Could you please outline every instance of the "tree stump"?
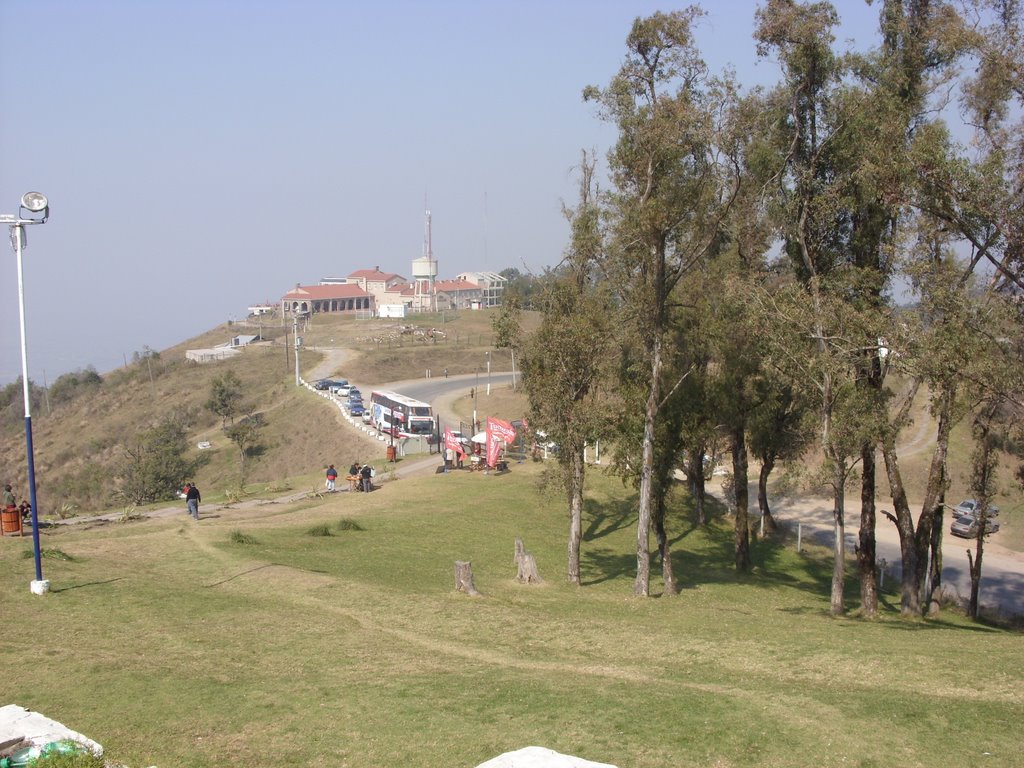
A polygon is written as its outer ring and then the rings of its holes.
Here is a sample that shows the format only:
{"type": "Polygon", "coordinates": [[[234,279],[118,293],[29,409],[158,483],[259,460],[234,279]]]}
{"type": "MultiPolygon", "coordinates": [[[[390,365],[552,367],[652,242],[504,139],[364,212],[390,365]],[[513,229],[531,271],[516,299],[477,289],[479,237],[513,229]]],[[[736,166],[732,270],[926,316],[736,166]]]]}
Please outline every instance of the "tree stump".
{"type": "Polygon", "coordinates": [[[473,575],[470,561],[455,561],[455,589],[466,593],[471,596],[479,596],[480,594],[475,587],[473,580],[473,575]]]}
{"type": "Polygon", "coordinates": [[[540,583],[542,580],[539,574],[536,561],[533,555],[526,550],[521,538],[516,538],[515,543],[515,550],[514,561],[517,567],[517,581],[524,583],[540,583]]]}

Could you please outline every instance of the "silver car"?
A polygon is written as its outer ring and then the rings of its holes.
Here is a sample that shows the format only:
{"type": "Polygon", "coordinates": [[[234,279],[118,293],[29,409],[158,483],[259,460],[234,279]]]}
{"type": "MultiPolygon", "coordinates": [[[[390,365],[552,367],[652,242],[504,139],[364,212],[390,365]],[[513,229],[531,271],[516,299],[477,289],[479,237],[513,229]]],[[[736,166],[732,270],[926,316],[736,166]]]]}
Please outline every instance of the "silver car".
{"type": "MultiPolygon", "coordinates": [[[[966,499],[953,508],[954,515],[960,517],[968,517],[975,518],[979,517],[981,509],[979,502],[974,499],[966,499]]],[[[987,517],[994,517],[999,515],[999,509],[996,505],[989,504],[987,510],[987,517]]]]}
{"type": "MultiPolygon", "coordinates": [[[[980,521],[972,516],[958,516],[951,525],[950,532],[953,535],[964,538],[977,538],[980,521]]],[[[985,525],[985,536],[997,532],[1000,528],[999,523],[990,518],[986,518],[985,525]]]]}

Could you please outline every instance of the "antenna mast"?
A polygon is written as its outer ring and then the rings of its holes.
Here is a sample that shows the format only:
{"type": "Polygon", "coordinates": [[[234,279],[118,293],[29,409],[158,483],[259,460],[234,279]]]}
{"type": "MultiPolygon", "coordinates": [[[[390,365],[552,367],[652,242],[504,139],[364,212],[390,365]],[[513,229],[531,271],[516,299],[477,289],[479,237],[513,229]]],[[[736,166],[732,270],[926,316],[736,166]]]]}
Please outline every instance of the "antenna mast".
{"type": "Polygon", "coordinates": [[[429,299],[431,311],[437,312],[435,284],[436,269],[434,262],[432,244],[432,217],[431,212],[428,208],[425,212],[425,227],[424,236],[423,255],[427,262],[429,278],[429,299]]]}

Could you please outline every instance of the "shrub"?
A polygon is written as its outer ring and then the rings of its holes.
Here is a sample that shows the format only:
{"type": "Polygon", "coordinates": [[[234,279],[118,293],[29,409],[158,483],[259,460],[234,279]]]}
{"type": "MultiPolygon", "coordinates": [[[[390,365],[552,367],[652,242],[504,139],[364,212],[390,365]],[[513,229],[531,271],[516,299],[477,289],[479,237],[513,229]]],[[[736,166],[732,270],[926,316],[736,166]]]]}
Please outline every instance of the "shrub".
{"type": "MultiPolygon", "coordinates": [[[[71,556],[56,548],[40,548],[40,558],[46,558],[65,561],[71,561],[75,560],[71,556]]],[[[26,550],[22,552],[23,559],[34,558],[34,550],[26,550]]]]}
{"type": "Polygon", "coordinates": [[[258,541],[252,536],[236,529],[230,533],[230,541],[235,544],[248,545],[253,545],[258,544],[258,541]]]}
{"type": "Polygon", "coordinates": [[[120,493],[128,503],[141,504],[172,499],[184,478],[190,477],[194,472],[197,463],[184,456],[189,449],[186,428],[183,420],[175,415],[168,415],[157,426],[143,433],[131,444],[125,447],[119,474],[121,482],[120,493]]]}
{"type": "Polygon", "coordinates": [[[86,368],[59,376],[49,388],[49,399],[54,405],[71,401],[84,392],[98,388],[104,382],[93,366],[86,368]]]}
{"type": "Polygon", "coordinates": [[[308,529],[306,533],[310,536],[314,536],[329,537],[333,535],[329,526],[325,524],[321,524],[308,529]]]}
{"type": "Polygon", "coordinates": [[[338,530],[347,531],[347,530],[356,531],[362,531],[366,530],[356,521],[348,518],[346,518],[339,521],[338,526],[338,530]]]}

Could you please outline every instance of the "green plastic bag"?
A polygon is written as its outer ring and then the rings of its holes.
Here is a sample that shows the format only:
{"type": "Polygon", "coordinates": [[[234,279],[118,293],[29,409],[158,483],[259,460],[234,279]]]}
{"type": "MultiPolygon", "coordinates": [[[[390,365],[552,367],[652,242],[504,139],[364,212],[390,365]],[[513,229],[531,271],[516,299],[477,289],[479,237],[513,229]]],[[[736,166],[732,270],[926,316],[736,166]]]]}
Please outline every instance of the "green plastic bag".
{"type": "Polygon", "coordinates": [[[41,747],[35,746],[24,748],[5,758],[0,759],[0,768],[29,768],[34,765],[39,758],[52,754],[84,753],[84,748],[74,742],[65,740],[48,743],[41,747]]]}

